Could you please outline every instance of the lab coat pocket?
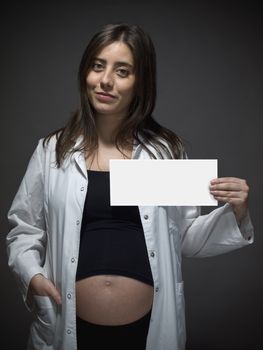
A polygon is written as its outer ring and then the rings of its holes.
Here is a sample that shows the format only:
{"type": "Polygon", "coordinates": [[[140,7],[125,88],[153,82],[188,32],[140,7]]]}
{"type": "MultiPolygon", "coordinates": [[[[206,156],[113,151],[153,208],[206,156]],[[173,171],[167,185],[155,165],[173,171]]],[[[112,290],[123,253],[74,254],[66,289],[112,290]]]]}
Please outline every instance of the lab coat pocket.
{"type": "Polygon", "coordinates": [[[181,343],[182,349],[185,345],[186,337],[185,315],[185,308],[184,289],[184,285],[183,281],[181,282],[176,283],[176,299],[177,323],[177,327],[179,335],[179,339],[183,342],[181,343]]]}
{"type": "Polygon", "coordinates": [[[48,296],[42,296],[34,295],[34,298],[36,306],[36,317],[35,328],[37,332],[39,337],[48,345],[51,345],[53,342],[55,332],[56,314],[56,307],[54,302],[52,302],[51,298],[48,296]]]}

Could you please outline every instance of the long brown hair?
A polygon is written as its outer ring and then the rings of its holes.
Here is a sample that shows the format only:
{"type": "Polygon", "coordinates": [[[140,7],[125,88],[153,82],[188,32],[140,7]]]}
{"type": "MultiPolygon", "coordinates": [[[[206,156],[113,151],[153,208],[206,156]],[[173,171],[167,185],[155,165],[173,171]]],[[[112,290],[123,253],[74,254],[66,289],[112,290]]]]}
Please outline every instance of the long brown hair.
{"type": "Polygon", "coordinates": [[[95,112],[87,96],[86,77],[97,54],[106,46],[116,41],[120,41],[126,44],[132,52],[135,64],[135,74],[136,80],[135,95],[130,105],[128,114],[116,133],[115,144],[118,150],[121,151],[119,147],[123,147],[132,146],[132,138],[141,144],[144,149],[150,154],[151,158],[156,158],[147,145],[153,146],[162,159],[163,157],[161,148],[169,158],[180,158],[183,148],[180,138],[172,131],[162,126],[153,118],[152,114],[155,106],[156,96],[156,59],[155,48],[149,35],[143,31],[140,26],[123,23],[105,25],[101,31],[97,33],[93,36],[85,50],[81,60],[78,73],[78,77],[80,100],[80,108],[74,113],[65,126],[51,133],[44,138],[43,145],[49,142],[50,138],[55,135],[57,140],[56,145],[56,157],[57,165],[59,168],[67,155],[78,150],[79,151],[93,152],[97,147],[98,143],[98,139],[95,120],[95,112]],[[78,147],[74,147],[76,140],[81,136],[82,140],[78,147]],[[162,138],[168,144],[168,148],[161,142],[162,138]]]}

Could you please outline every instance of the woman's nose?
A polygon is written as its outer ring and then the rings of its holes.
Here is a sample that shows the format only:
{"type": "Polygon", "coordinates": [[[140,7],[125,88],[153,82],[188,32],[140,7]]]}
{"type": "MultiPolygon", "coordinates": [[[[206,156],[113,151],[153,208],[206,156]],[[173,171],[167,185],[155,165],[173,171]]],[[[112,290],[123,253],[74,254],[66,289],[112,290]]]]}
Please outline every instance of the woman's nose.
{"type": "Polygon", "coordinates": [[[101,78],[100,83],[102,88],[112,88],[113,84],[113,78],[111,73],[105,71],[101,78]]]}

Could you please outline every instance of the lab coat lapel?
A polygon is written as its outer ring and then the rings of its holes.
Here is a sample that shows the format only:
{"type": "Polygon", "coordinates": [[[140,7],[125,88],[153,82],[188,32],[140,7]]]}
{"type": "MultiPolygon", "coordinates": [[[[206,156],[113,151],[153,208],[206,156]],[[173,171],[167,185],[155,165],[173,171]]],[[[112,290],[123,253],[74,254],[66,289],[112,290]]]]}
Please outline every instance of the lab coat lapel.
{"type": "MultiPolygon", "coordinates": [[[[62,166],[63,170],[67,170],[65,169],[71,164],[75,163],[76,166],[79,172],[86,178],[87,178],[87,172],[85,160],[84,153],[83,151],[78,151],[76,150],[75,152],[70,154],[63,162],[62,166]]],[[[73,147],[73,151],[78,148],[82,140],[82,136],[80,136],[76,141],[74,146],[73,147]]]]}
{"type": "Polygon", "coordinates": [[[84,154],[84,152],[82,152],[78,151],[74,153],[73,157],[76,165],[78,169],[86,179],[87,177],[87,171],[85,159],[84,154]]]}

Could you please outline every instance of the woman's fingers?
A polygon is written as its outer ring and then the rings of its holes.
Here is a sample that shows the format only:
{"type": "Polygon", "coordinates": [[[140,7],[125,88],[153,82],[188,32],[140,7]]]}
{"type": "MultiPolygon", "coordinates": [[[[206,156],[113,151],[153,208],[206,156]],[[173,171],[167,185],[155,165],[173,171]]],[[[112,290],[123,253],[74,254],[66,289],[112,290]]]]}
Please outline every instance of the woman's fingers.
{"type": "Polygon", "coordinates": [[[246,215],[248,204],[247,205],[248,199],[249,187],[247,184],[246,180],[238,178],[232,177],[222,177],[224,178],[219,178],[211,180],[210,188],[210,192],[216,200],[223,202],[230,203],[232,206],[237,219],[240,220],[246,215]]]}
{"type": "Polygon", "coordinates": [[[240,205],[244,202],[241,198],[237,197],[234,197],[227,194],[228,195],[214,195],[214,198],[218,201],[229,203],[235,205],[240,205]]]}
{"type": "Polygon", "coordinates": [[[225,191],[211,190],[210,192],[216,197],[228,198],[239,199],[241,194],[240,195],[239,191],[225,191]]]}
{"type": "Polygon", "coordinates": [[[246,200],[248,196],[249,188],[246,182],[246,180],[240,179],[238,178],[229,177],[225,178],[221,178],[215,179],[211,181],[210,190],[210,192],[214,195],[221,197],[232,198],[240,198],[244,200],[246,200]]]}
{"type": "Polygon", "coordinates": [[[46,296],[48,296],[52,298],[57,304],[61,304],[61,296],[59,292],[54,285],[53,282],[48,279],[41,274],[36,274],[31,280],[29,287],[33,295],[46,296]]]}
{"type": "Polygon", "coordinates": [[[209,187],[213,190],[221,190],[232,191],[236,191],[245,190],[245,186],[243,184],[237,183],[225,182],[227,183],[221,183],[212,185],[209,187]]]}
{"type": "Polygon", "coordinates": [[[51,281],[47,279],[47,284],[46,289],[47,287],[46,291],[48,296],[52,298],[56,303],[57,304],[61,304],[62,302],[60,293],[58,291],[54,285],[51,281]]]}
{"type": "Polygon", "coordinates": [[[237,191],[221,190],[210,190],[211,194],[215,196],[216,197],[222,197],[230,199],[230,198],[235,199],[246,200],[248,196],[248,193],[245,191],[235,190],[237,191]]]}
{"type": "Polygon", "coordinates": [[[211,181],[212,184],[227,183],[237,183],[244,182],[245,184],[246,180],[244,179],[242,179],[234,177],[222,177],[220,178],[216,178],[212,180],[211,181]]]}

